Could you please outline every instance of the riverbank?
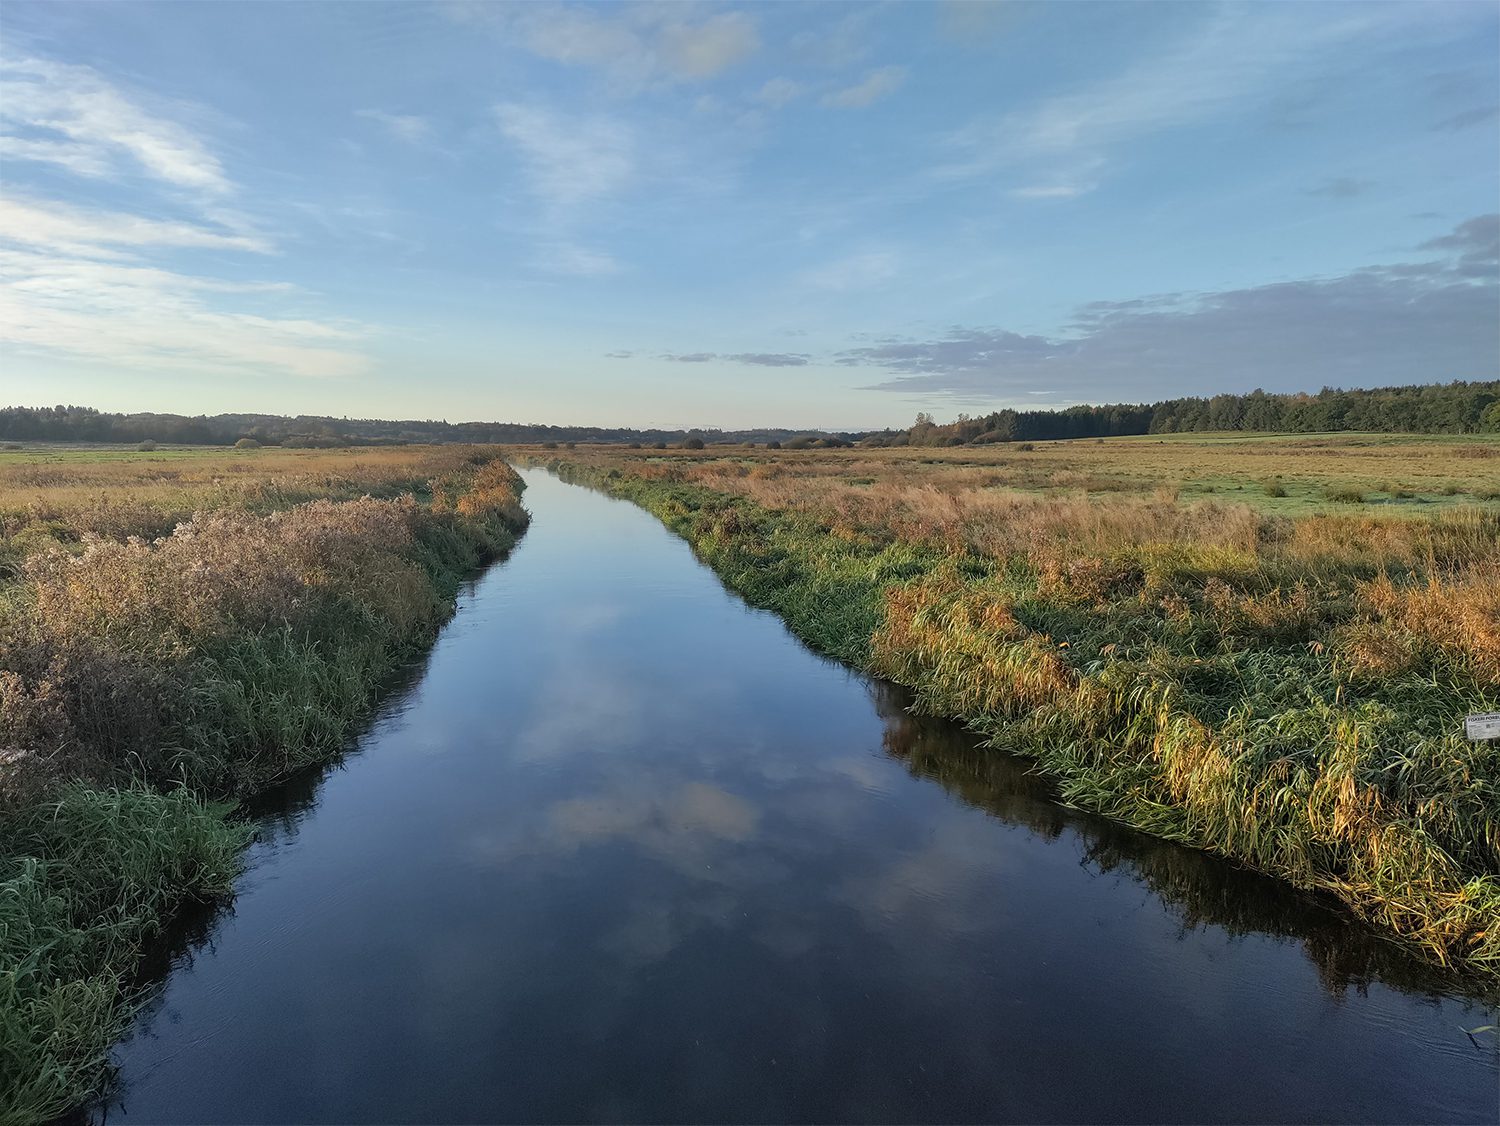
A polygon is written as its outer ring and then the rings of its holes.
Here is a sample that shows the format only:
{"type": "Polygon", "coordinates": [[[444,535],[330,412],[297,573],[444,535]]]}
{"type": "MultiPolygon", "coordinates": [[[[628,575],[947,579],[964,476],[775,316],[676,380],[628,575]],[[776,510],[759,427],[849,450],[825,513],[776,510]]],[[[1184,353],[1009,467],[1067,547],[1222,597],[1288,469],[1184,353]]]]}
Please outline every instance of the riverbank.
{"type": "Polygon", "coordinates": [[[849,664],[910,686],[923,710],[962,719],[996,745],[1034,758],[1069,802],[1163,837],[1226,855],[1305,889],[1329,892],[1356,914],[1438,962],[1494,978],[1500,967],[1500,749],[1463,736],[1464,713],[1500,708],[1500,514],[1477,506],[1426,516],[1269,515],[1244,505],[1182,504],[1173,496],[1089,498],[1074,491],[1024,495],[975,482],[986,466],[924,467],[920,486],[906,484],[900,458],[850,469],[854,451],[783,456],[761,451],[648,454],[598,449],[537,456],[562,477],[641,504],[694,546],[700,557],[749,602],[776,611],[803,640],[849,664]]]}
{"type": "Polygon", "coordinates": [[[525,473],[532,524],[512,555],[464,590],[457,618],[393,691],[336,769],[307,772],[253,804],[260,830],[230,910],[192,913],[142,1013],[111,1057],[118,1079],[94,1115],[116,1126],[145,1122],[887,1122],[1490,1121],[1497,1070],[1491,1039],[1461,1032],[1497,1022],[1472,982],[1419,960],[1330,904],[1223,860],[1060,805],[1024,760],[983,748],[957,724],[910,714],[907,691],[853,672],[798,642],[775,615],[750,608],[648,511],[536,470],[525,473]]]}
{"type": "Polygon", "coordinates": [[[0,785],[0,1122],[37,1122],[87,1100],[106,1078],[108,1054],[132,1013],[134,971],[143,949],[180,905],[229,893],[249,833],[231,817],[234,801],[340,752],[395,669],[428,646],[451,611],[462,579],[509,549],[526,526],[519,476],[490,448],[369,451],[340,459],[320,452],[237,451],[187,460],[84,452],[0,462],[0,600],[0,744],[5,756],[0,785]]]}

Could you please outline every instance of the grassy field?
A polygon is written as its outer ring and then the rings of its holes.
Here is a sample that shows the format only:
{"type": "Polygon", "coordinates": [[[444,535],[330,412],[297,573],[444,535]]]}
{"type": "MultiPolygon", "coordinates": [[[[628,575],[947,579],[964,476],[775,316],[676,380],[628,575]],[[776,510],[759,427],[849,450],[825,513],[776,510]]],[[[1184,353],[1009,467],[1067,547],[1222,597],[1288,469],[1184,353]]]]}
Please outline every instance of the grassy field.
{"type": "Polygon", "coordinates": [[[89,1097],[107,1077],[107,1054],[130,1016],[135,971],[143,950],[181,903],[228,894],[248,835],[231,814],[234,800],[340,752],[394,669],[429,643],[451,611],[461,579],[509,547],[526,524],[518,477],[493,448],[446,446],[354,451],[43,449],[0,450],[0,1122],[44,1121],[89,1097]]]}
{"type": "Polygon", "coordinates": [[[922,710],[963,719],[997,745],[1032,756],[1071,803],[1336,896],[1353,912],[1439,962],[1494,979],[1500,970],[1500,743],[1471,743],[1462,734],[1465,713],[1500,709],[1500,445],[1494,438],[1187,436],[969,448],[778,451],[727,447],[663,452],[600,447],[531,455],[563,475],[642,504],[695,545],[701,557],[752,603],[773,609],[818,649],[915,689],[922,710]]]}

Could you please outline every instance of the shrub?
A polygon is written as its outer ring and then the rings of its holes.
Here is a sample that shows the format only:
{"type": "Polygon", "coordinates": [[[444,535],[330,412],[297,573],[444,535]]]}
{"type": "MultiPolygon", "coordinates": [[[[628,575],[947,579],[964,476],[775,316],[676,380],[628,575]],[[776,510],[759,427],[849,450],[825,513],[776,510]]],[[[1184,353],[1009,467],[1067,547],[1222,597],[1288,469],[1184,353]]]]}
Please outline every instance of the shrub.
{"type": "Polygon", "coordinates": [[[776,440],[773,440],[767,443],[767,449],[775,450],[779,450],[783,448],[781,442],[776,440]]]}
{"type": "Polygon", "coordinates": [[[243,437],[234,442],[234,448],[239,449],[258,449],[262,445],[257,440],[249,437],[243,437]]]}
{"type": "Polygon", "coordinates": [[[158,447],[155,441],[147,439],[140,442],[136,447],[138,451],[145,452],[157,451],[158,447]]]}
{"type": "Polygon", "coordinates": [[[1263,490],[1266,496],[1278,498],[1286,497],[1288,495],[1286,489],[1281,481],[1277,479],[1273,479],[1263,483],[1263,490]]]}
{"type": "Polygon", "coordinates": [[[1351,486],[1329,486],[1324,491],[1325,498],[1331,502],[1343,504],[1365,504],[1366,497],[1362,491],[1351,486]]]}
{"type": "Polygon", "coordinates": [[[1028,442],[1023,442],[1016,446],[1016,449],[1021,452],[1031,452],[1035,450],[1035,446],[1034,443],[1028,442]]]}
{"type": "Polygon", "coordinates": [[[701,450],[705,448],[705,442],[700,438],[692,437],[685,440],[683,444],[683,449],[696,450],[701,450]]]}

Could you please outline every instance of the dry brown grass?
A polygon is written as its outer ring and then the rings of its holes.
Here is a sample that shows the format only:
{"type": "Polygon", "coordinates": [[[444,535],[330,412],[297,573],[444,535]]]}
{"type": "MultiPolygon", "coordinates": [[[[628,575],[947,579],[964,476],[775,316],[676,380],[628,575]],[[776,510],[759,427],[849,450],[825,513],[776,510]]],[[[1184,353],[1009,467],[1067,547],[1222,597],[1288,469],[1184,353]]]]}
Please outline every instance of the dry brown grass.
{"type": "Polygon", "coordinates": [[[914,688],[921,708],[966,719],[1004,746],[1033,755],[1071,801],[1160,835],[1213,849],[1308,888],[1322,888],[1442,961],[1500,970],[1500,748],[1463,738],[1463,714],[1500,707],[1500,505],[1479,499],[1493,478],[1495,439],[1190,439],[1040,444],[1033,450],[706,451],[659,456],[596,447],[564,454],[563,472],[650,506],[750,601],[779,611],[802,636],[827,651],[914,688]],[[1331,506],[1324,493],[1383,488],[1391,503],[1331,506]],[[1444,498],[1397,495],[1423,480],[1462,485],[1444,498]],[[1204,480],[1240,471],[1245,487],[1206,492],[1204,480]],[[1261,482],[1275,475],[1286,487],[1268,491],[1261,482]]]}
{"type": "Polygon", "coordinates": [[[425,488],[429,480],[456,472],[467,455],[467,447],[413,446],[327,450],[292,450],[276,448],[233,450],[214,448],[143,452],[110,448],[33,449],[0,452],[0,536],[14,536],[36,526],[64,536],[87,533],[114,538],[138,535],[154,539],[197,512],[229,508],[264,512],[319,498],[345,499],[366,495],[386,496],[425,488]]]}

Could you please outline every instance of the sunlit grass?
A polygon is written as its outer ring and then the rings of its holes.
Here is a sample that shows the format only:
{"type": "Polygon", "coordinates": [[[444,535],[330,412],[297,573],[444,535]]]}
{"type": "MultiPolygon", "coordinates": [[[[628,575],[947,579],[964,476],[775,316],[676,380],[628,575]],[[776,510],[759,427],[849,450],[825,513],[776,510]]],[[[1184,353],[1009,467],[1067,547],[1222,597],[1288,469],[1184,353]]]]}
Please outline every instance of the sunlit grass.
{"type": "Polygon", "coordinates": [[[109,1047],[127,1020],[135,960],[178,903],[227,893],[245,833],[199,799],[241,796],[340,752],[395,667],[431,641],[450,612],[461,578],[509,546],[525,524],[518,477],[495,450],[455,446],[359,452],[244,450],[182,453],[95,451],[8,452],[0,465],[0,858],[0,1122],[45,1120],[97,1091],[109,1047]]]}
{"type": "Polygon", "coordinates": [[[1463,738],[1465,712],[1500,709],[1500,507],[1474,502],[1395,513],[1369,496],[1354,505],[1324,495],[1346,487],[1381,491],[1429,475],[1479,490],[1499,446],[1491,441],[1311,440],[1208,442],[1194,440],[1039,443],[1033,453],[909,450],[641,456],[599,448],[568,454],[558,472],[644,504],[687,539],[729,584],[826,652],[914,688],[922,709],[967,720],[998,745],[1030,755],[1056,779],[1065,800],[1168,838],[1220,852],[1306,888],[1335,894],[1354,912],[1444,963],[1500,974],[1500,746],[1463,738]],[[1226,479],[1224,460],[1244,456],[1243,497],[1196,499],[1175,484],[1193,466],[1226,479]]]}

